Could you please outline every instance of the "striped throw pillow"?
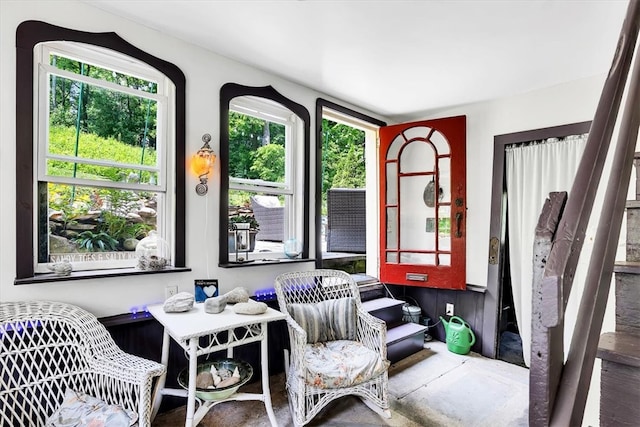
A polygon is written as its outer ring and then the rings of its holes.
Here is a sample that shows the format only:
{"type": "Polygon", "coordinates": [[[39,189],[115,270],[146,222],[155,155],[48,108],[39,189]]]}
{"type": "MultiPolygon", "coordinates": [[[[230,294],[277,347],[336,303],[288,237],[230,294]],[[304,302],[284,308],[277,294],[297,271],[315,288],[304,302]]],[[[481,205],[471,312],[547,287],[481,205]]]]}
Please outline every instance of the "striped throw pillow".
{"type": "Polygon", "coordinates": [[[313,343],[338,340],[355,340],[356,334],[356,307],[354,298],[341,298],[322,301],[317,304],[291,304],[289,307],[289,313],[300,327],[306,331],[307,335],[307,343],[313,343]]]}
{"type": "Polygon", "coordinates": [[[307,343],[323,342],[327,340],[323,317],[318,305],[314,304],[290,304],[289,309],[290,315],[307,334],[307,343]]]}
{"type": "Polygon", "coordinates": [[[318,304],[323,315],[326,329],[327,341],[342,340],[355,340],[356,334],[356,306],[353,298],[342,298],[338,299],[331,299],[323,301],[318,304]]]}

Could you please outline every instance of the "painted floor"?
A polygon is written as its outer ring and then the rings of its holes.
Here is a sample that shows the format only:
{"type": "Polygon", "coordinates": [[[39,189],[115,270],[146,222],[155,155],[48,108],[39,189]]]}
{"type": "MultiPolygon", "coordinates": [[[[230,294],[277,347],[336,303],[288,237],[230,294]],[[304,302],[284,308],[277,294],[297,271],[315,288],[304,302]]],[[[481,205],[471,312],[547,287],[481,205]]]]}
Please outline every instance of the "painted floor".
{"type": "MultiPolygon", "coordinates": [[[[500,361],[486,358],[474,353],[464,356],[449,352],[444,343],[435,341],[426,343],[425,349],[391,366],[389,372],[389,398],[392,417],[384,420],[355,397],[347,397],[331,402],[308,426],[352,427],[359,426],[432,427],[441,426],[454,427],[459,426],[514,427],[528,425],[528,369],[500,361]]],[[[223,426],[246,426],[265,427],[270,426],[263,403],[256,401],[226,402],[214,406],[198,426],[204,427],[223,426]]],[[[293,426],[284,385],[284,373],[271,377],[270,385],[273,404],[277,420],[281,427],[293,426]]],[[[153,427],[173,427],[185,424],[185,407],[179,407],[168,412],[159,414],[153,423],[153,427]]],[[[259,392],[261,385],[257,381],[242,388],[244,392],[259,392]]]]}

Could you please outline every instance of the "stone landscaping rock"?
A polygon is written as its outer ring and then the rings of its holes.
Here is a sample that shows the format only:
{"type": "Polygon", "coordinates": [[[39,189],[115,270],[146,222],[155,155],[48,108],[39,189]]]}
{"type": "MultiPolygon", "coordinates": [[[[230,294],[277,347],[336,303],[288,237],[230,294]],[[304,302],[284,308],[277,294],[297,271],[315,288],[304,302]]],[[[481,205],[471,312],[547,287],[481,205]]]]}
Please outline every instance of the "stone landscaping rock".
{"type": "Polygon", "coordinates": [[[151,208],[147,207],[143,207],[138,210],[138,215],[143,218],[153,218],[157,216],[157,214],[155,210],[151,208]]]}
{"type": "Polygon", "coordinates": [[[72,253],[77,251],[77,248],[75,244],[69,240],[63,237],[58,236],[51,234],[49,237],[50,252],[55,253],[72,253]]]}

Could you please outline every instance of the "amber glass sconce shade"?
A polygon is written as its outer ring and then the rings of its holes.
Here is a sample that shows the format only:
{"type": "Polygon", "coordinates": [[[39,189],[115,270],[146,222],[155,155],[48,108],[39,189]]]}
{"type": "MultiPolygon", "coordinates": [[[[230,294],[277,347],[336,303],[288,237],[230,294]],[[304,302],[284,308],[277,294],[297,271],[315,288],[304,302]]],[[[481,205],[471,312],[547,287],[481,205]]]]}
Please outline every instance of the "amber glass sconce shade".
{"type": "Polygon", "coordinates": [[[202,196],[208,193],[208,176],[215,161],[216,156],[215,155],[209,144],[211,138],[210,134],[204,134],[202,137],[203,145],[196,154],[193,155],[191,159],[191,171],[198,177],[200,181],[196,186],[196,193],[202,196]]]}

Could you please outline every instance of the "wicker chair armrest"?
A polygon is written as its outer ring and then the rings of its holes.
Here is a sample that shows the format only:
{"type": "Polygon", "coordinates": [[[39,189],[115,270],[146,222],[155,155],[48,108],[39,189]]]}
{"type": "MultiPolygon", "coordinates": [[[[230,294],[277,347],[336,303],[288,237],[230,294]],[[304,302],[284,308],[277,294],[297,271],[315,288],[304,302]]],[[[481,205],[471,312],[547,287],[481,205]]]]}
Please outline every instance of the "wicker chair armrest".
{"type": "Polygon", "coordinates": [[[290,339],[291,363],[297,366],[304,363],[304,355],[307,342],[307,333],[291,316],[287,316],[285,320],[286,320],[288,326],[290,339]]]}
{"type": "Polygon", "coordinates": [[[102,354],[96,354],[92,359],[92,371],[95,373],[98,387],[95,391],[95,396],[100,398],[111,404],[118,404],[137,412],[140,427],[151,427],[152,396],[153,378],[159,376],[165,372],[165,366],[159,363],[123,352],[119,348],[113,351],[108,351],[102,354]]]}
{"type": "Polygon", "coordinates": [[[119,380],[126,383],[143,384],[154,377],[162,375],[166,369],[164,365],[147,359],[123,352],[118,349],[118,351],[108,354],[95,355],[95,370],[102,374],[119,380]]]}
{"type": "Polygon", "coordinates": [[[386,323],[382,320],[373,316],[360,306],[357,310],[357,340],[363,344],[366,347],[380,354],[385,360],[387,355],[386,340],[386,334],[387,332],[386,323]]]}

